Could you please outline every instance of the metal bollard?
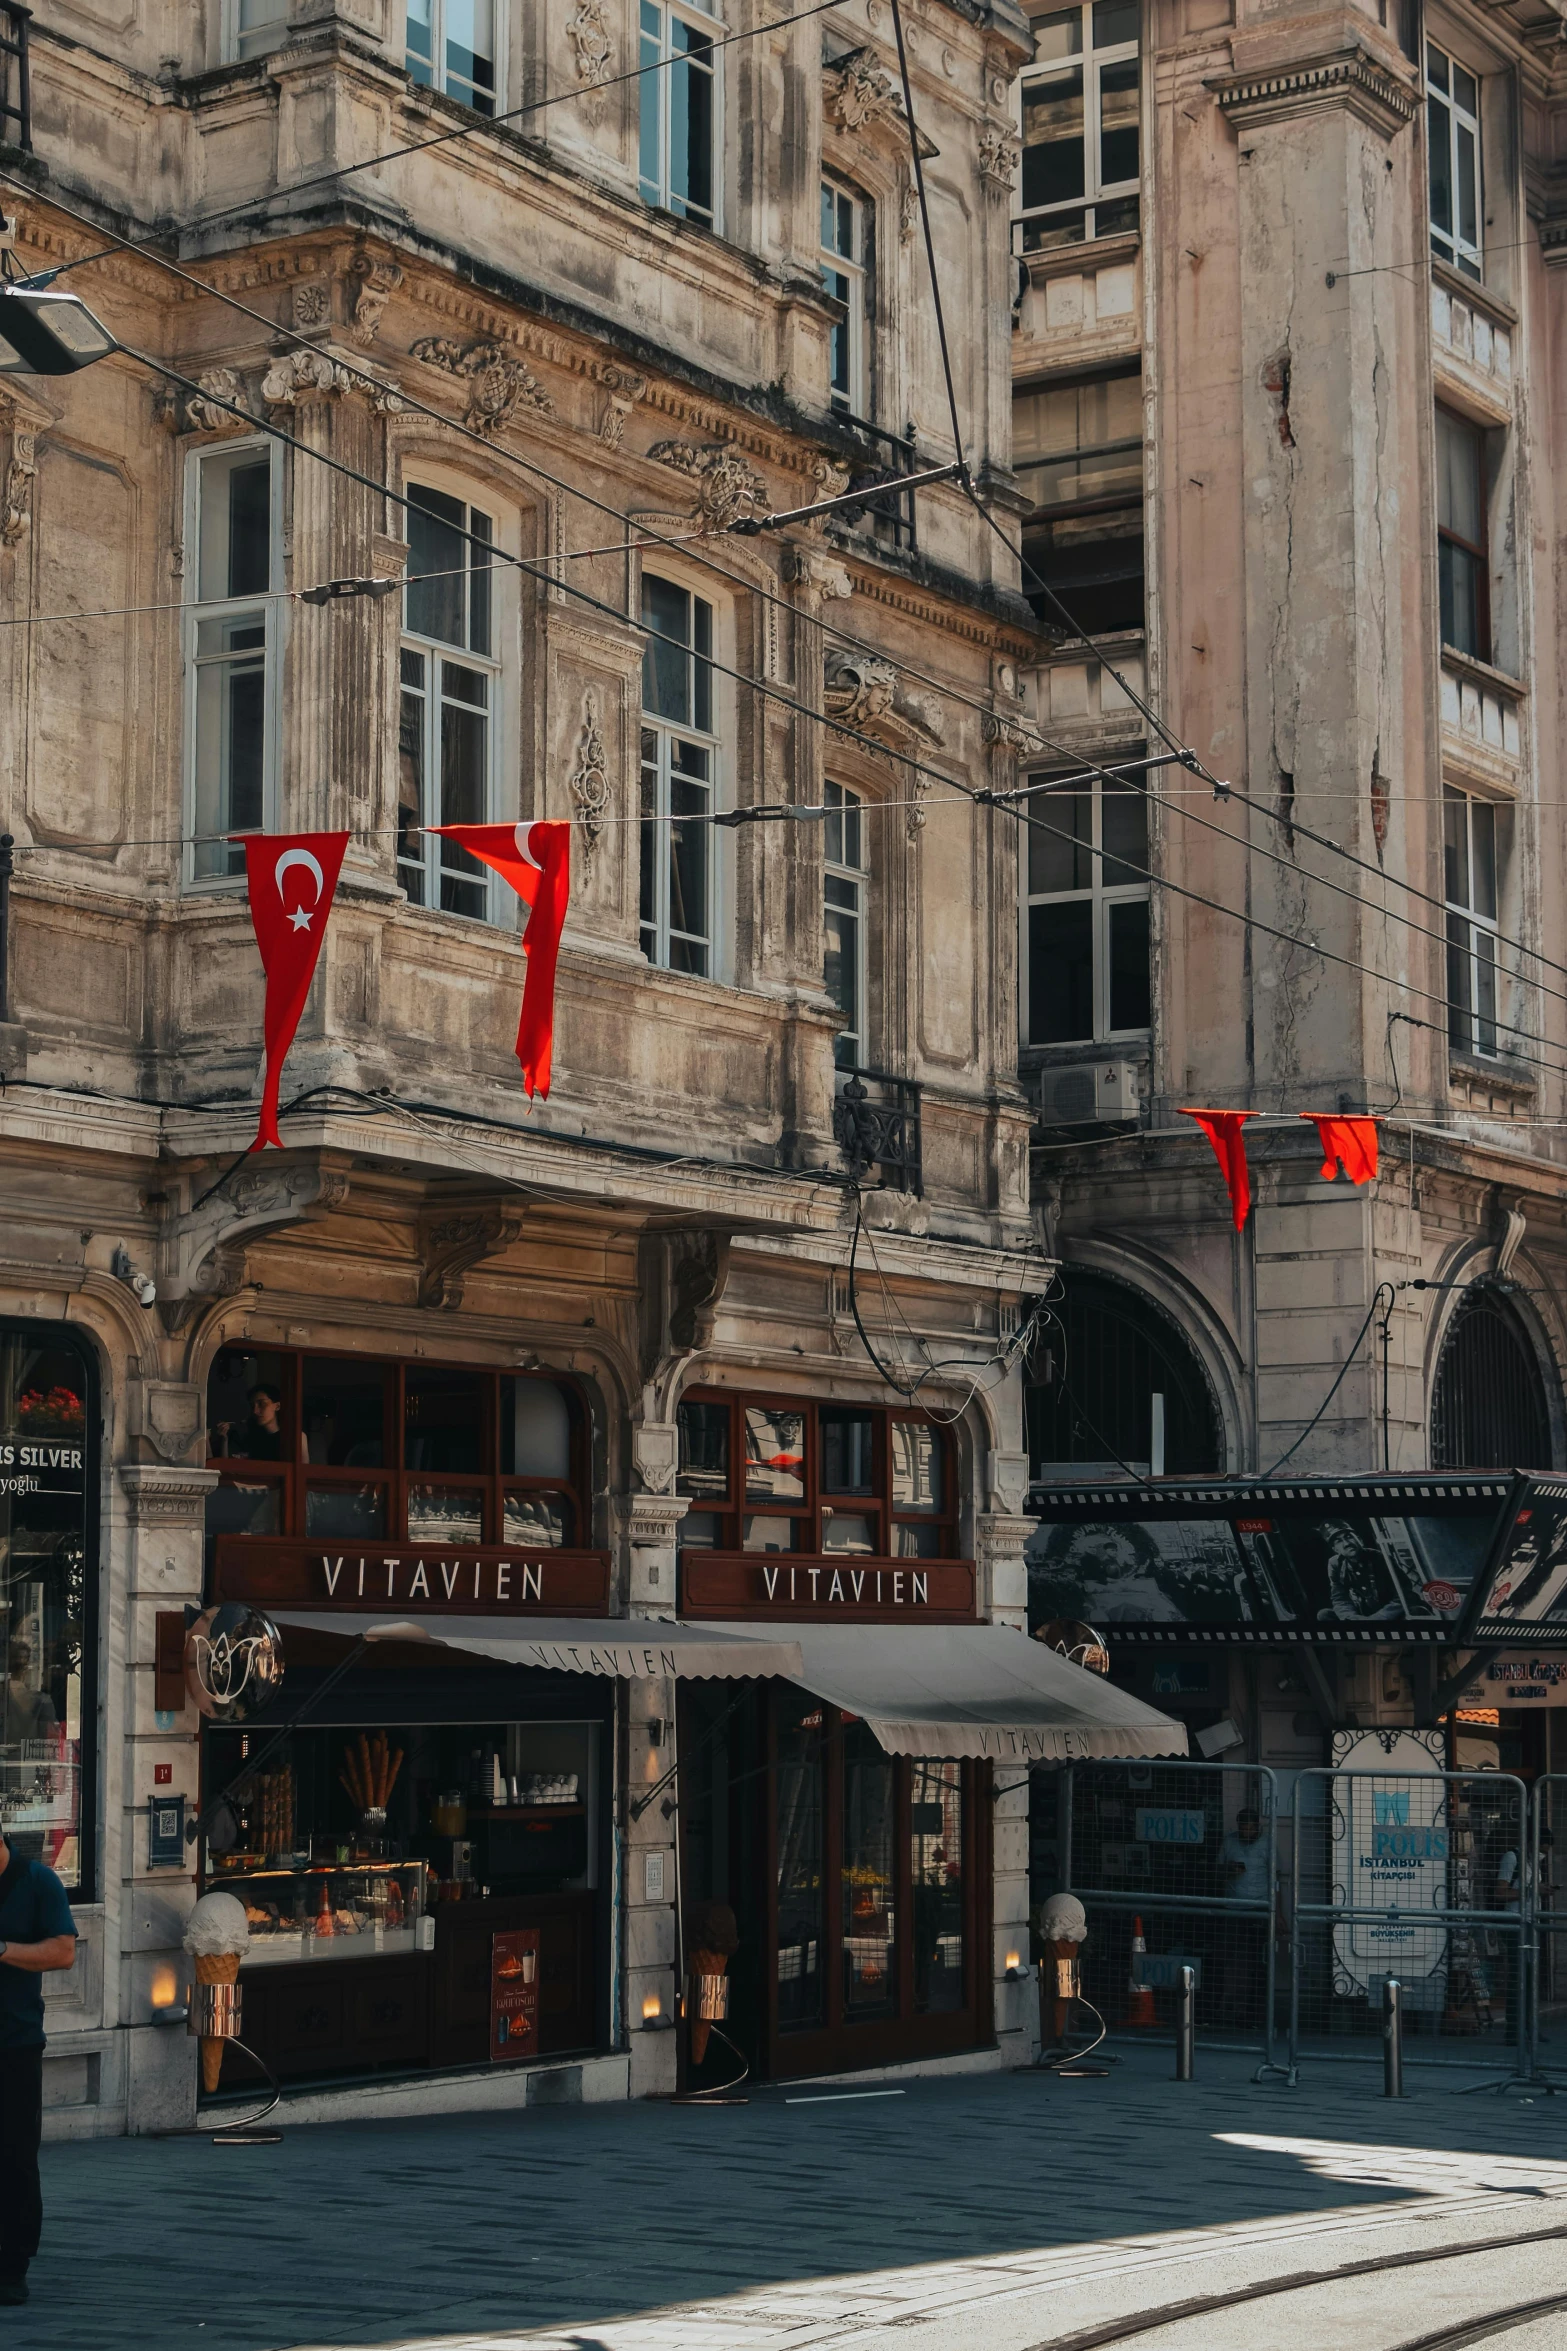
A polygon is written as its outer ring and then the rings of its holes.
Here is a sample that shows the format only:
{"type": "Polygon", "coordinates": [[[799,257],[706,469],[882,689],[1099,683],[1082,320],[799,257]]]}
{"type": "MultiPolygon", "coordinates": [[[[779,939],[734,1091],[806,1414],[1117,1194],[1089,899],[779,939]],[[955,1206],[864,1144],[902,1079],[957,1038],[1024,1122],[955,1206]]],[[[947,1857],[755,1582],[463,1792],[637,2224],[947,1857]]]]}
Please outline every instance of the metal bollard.
{"type": "Polygon", "coordinates": [[[1183,1965],[1179,1972],[1176,2012],[1176,2062],[1175,2079],[1179,2081],[1193,2080],[1195,1988],[1196,1976],[1193,1966],[1183,1965]]]}
{"type": "Polygon", "coordinates": [[[1401,1984],[1397,1979],[1385,1977],[1383,1990],[1384,2096],[1394,2099],[1402,2099],[1404,2095],[1403,2083],[1402,2022],[1401,1984]]]}

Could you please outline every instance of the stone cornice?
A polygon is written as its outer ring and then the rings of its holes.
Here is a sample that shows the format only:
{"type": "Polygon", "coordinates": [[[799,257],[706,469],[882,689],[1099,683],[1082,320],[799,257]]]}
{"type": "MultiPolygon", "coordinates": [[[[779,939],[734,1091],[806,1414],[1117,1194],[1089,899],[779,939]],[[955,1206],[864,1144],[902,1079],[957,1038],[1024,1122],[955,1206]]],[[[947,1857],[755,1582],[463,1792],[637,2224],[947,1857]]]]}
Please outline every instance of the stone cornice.
{"type": "Polygon", "coordinates": [[[1346,107],[1384,137],[1391,137],[1412,122],[1420,104],[1417,90],[1374,59],[1363,47],[1356,46],[1265,72],[1217,77],[1206,82],[1226,116],[1240,128],[1289,119],[1328,108],[1346,107]]]}

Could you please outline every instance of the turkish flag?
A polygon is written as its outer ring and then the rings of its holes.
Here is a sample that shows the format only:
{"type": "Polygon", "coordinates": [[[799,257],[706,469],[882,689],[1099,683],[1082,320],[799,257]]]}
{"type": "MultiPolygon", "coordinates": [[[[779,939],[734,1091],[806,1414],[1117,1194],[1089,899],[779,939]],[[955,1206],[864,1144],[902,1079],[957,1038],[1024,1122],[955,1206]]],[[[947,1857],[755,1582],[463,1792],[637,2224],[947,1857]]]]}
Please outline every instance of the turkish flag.
{"type": "Polygon", "coordinates": [[[259,1126],[255,1146],[283,1145],[277,1122],[280,1074],[305,1006],[350,834],[343,832],[243,836],[250,913],[266,979],[264,1022],[265,1070],[259,1126]]]}
{"type": "Polygon", "coordinates": [[[1242,1129],[1252,1111],[1182,1109],[1181,1114],[1192,1118],[1208,1136],[1224,1176],[1231,1202],[1234,1225],[1238,1231],[1244,1226],[1252,1198],[1248,1164],[1242,1129]]]}
{"type": "Polygon", "coordinates": [[[1321,1176],[1324,1180],[1333,1181],[1340,1167],[1351,1183],[1358,1185],[1377,1177],[1379,1155],[1378,1121],[1373,1118],[1301,1113],[1317,1127],[1324,1154],[1321,1176]]]}
{"type": "Polygon", "coordinates": [[[557,955],[569,897],[570,822],[536,822],[511,825],[453,825],[425,828],[452,840],[503,876],[530,911],[522,945],[528,960],[516,1045],[527,1093],[547,1096],[550,1090],[557,955]]]}

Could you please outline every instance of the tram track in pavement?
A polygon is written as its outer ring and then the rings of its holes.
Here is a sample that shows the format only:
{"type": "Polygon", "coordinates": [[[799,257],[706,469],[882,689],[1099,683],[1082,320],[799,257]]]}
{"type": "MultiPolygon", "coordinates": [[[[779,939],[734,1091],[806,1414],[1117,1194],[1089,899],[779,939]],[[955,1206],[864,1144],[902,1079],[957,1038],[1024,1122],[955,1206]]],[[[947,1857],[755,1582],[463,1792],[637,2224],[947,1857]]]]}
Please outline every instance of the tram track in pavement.
{"type": "MultiPolygon", "coordinates": [[[[1459,2262],[1484,2254],[1523,2253],[1534,2247],[1567,2241],[1567,2225],[1549,2229],[1490,2237],[1455,2246],[1419,2248],[1360,2259],[1328,2268],[1296,2272],[1131,2313],[1066,2335],[1047,2338],[1027,2347],[1027,2351],[1110,2351],[1110,2346],[1133,2345],[1141,2337],[1269,2299],[1422,2266],[1459,2262]]],[[[1566,2289],[1388,2344],[1387,2351],[1461,2351],[1558,2313],[1567,2315],[1566,2289]]]]}

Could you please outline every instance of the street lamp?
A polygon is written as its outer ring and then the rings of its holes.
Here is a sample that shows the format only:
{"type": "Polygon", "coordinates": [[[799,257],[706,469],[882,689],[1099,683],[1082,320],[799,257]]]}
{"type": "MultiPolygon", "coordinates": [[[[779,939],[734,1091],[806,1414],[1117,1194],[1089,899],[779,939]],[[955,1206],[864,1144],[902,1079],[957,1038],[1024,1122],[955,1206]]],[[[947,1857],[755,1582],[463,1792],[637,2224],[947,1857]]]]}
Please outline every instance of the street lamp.
{"type": "Polygon", "coordinates": [[[12,284],[0,285],[0,375],[29,374],[55,376],[73,373],[113,353],[118,347],[112,335],[76,295],[12,284]]]}

